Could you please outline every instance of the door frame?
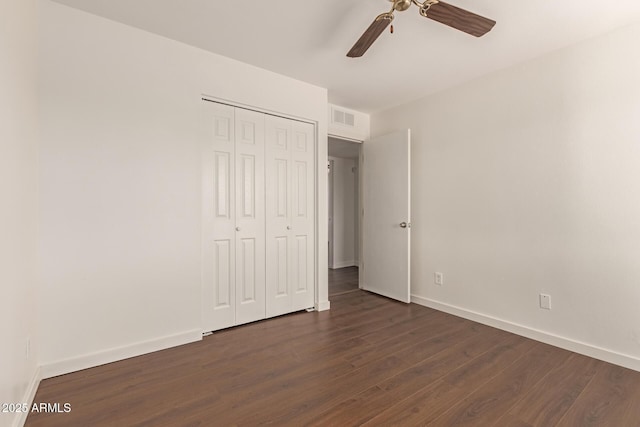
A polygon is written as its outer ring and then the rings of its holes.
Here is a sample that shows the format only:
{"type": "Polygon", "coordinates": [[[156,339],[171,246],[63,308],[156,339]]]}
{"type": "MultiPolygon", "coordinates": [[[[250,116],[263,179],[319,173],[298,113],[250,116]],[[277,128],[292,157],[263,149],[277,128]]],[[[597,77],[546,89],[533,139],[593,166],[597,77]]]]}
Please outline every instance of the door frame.
{"type": "MultiPolygon", "coordinates": [[[[356,241],[357,245],[357,257],[358,259],[357,266],[360,270],[362,264],[363,246],[363,231],[362,227],[363,223],[363,190],[363,145],[366,141],[341,136],[333,134],[329,134],[327,140],[329,138],[342,141],[346,143],[355,143],[360,144],[357,162],[357,173],[356,178],[357,204],[358,237],[356,241]]],[[[331,178],[328,179],[328,197],[332,197],[332,185],[331,178]]],[[[362,289],[361,277],[360,273],[358,277],[359,284],[359,288],[362,289]]],[[[327,148],[327,157],[329,157],[328,150],[328,145],[327,148]]],[[[333,238],[330,234],[328,238],[329,239],[333,238]]],[[[330,162],[329,158],[327,161],[330,162]]]]}
{"type": "MultiPolygon", "coordinates": [[[[328,288],[328,284],[322,277],[326,279],[327,273],[322,276],[321,271],[325,269],[327,262],[322,265],[323,259],[327,259],[327,249],[325,245],[325,239],[321,237],[320,219],[324,219],[326,214],[322,216],[320,206],[327,206],[320,202],[321,186],[327,182],[327,174],[321,179],[320,162],[323,158],[326,166],[326,155],[321,156],[320,131],[320,125],[318,121],[307,118],[269,110],[238,102],[209,95],[202,93],[199,98],[200,126],[205,126],[205,109],[201,107],[203,102],[211,102],[226,105],[231,107],[243,109],[296,121],[310,124],[314,126],[314,176],[315,180],[314,193],[314,235],[315,239],[314,270],[314,309],[318,311],[329,310],[329,301],[321,301],[322,287],[328,288]],[[324,257],[321,255],[324,250],[324,257]]],[[[205,153],[207,141],[203,128],[200,128],[200,149],[201,163],[200,170],[201,200],[202,204],[200,230],[201,286],[201,324],[202,326],[205,307],[204,300],[204,289],[205,285],[202,273],[205,266],[204,251],[204,224],[206,220],[204,213],[204,207],[213,196],[206,194],[204,181],[205,153]]],[[[202,330],[205,334],[211,332],[202,330]]],[[[322,174],[326,170],[322,168],[322,174]]],[[[327,288],[323,292],[327,294],[327,288]]]]}
{"type": "Polygon", "coordinates": [[[327,162],[328,170],[328,188],[327,192],[328,196],[328,226],[328,268],[333,268],[333,254],[334,250],[333,246],[334,242],[333,233],[333,229],[334,203],[333,198],[334,192],[333,188],[334,182],[334,161],[329,159],[327,162]]]}

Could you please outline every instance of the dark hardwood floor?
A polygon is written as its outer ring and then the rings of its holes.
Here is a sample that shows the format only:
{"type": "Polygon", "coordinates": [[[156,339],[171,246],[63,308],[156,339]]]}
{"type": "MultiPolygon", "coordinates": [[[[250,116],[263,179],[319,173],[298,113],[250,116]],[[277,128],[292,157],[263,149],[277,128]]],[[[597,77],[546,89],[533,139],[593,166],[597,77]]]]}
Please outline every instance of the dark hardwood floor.
{"type": "Polygon", "coordinates": [[[640,373],[599,361],[416,305],[406,305],[358,290],[332,297],[330,312],[298,313],[219,332],[198,342],[42,381],[34,402],[71,403],[72,412],[64,414],[30,413],[26,426],[219,426],[267,424],[301,426],[397,425],[542,427],[559,426],[581,427],[591,426],[640,427],[640,373]]]}
{"type": "Polygon", "coordinates": [[[328,277],[329,279],[329,287],[328,291],[329,297],[337,296],[346,293],[356,291],[359,289],[358,278],[359,271],[358,267],[347,267],[339,269],[329,269],[328,277]]]}

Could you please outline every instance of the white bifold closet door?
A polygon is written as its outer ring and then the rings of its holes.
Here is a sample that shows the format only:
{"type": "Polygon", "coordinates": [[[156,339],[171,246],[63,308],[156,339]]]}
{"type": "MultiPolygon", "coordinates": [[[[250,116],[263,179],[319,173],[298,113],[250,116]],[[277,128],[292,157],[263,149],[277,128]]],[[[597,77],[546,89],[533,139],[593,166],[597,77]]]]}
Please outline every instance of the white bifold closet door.
{"type": "Polygon", "coordinates": [[[315,211],[314,188],[314,129],[313,125],[273,116],[266,116],[266,243],[267,253],[266,278],[267,318],[290,312],[313,307],[314,303],[314,288],[315,266],[314,261],[315,211]]]}
{"type": "Polygon", "coordinates": [[[313,307],[315,299],[315,170],[314,166],[315,130],[314,125],[212,102],[204,102],[207,141],[203,159],[203,331],[211,331],[313,307]]]}
{"type": "Polygon", "coordinates": [[[206,102],[209,143],[209,153],[205,153],[204,178],[204,191],[213,193],[213,198],[205,196],[205,200],[213,200],[204,209],[204,269],[203,273],[204,287],[204,330],[220,329],[265,318],[265,214],[264,181],[265,114],[214,103],[206,102]]]}

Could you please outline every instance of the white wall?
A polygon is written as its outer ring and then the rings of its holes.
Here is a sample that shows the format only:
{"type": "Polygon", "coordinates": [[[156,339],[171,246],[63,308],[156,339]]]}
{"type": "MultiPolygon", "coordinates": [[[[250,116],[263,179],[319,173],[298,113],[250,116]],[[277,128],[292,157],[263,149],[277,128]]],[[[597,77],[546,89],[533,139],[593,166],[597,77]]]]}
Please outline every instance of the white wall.
{"type": "Polygon", "coordinates": [[[333,187],[333,259],[330,265],[335,269],[358,265],[357,246],[357,231],[356,212],[358,201],[358,195],[356,182],[357,170],[354,172],[357,162],[353,159],[329,157],[332,161],[333,187]]]}
{"type": "MultiPolygon", "coordinates": [[[[42,361],[45,375],[53,375],[197,339],[201,331],[201,174],[201,94],[270,111],[312,120],[318,122],[318,164],[325,172],[327,145],[326,90],[219,56],[51,2],[42,0],[40,10],[40,68],[42,137],[40,174],[41,198],[40,216],[42,259],[42,361]]],[[[319,174],[319,244],[323,241],[319,267],[319,301],[322,308],[328,308],[326,277],[326,173],[319,174]]]]}
{"type": "Polygon", "coordinates": [[[640,49],[640,25],[635,25],[406,105],[372,116],[372,136],[408,126],[413,131],[412,293],[419,302],[497,324],[640,370],[640,129],[640,49]],[[542,292],[552,295],[552,311],[538,309],[538,294],[542,292]],[[444,287],[433,284],[433,272],[444,272],[444,287]]]}
{"type": "Polygon", "coordinates": [[[328,104],[328,109],[329,121],[328,128],[328,132],[331,136],[343,139],[350,140],[363,141],[370,138],[370,116],[371,115],[354,110],[348,109],[344,107],[332,104],[328,104]],[[333,112],[334,109],[354,115],[354,126],[349,126],[334,121],[333,112]]]}
{"type": "MultiPolygon", "coordinates": [[[[37,348],[35,291],[37,252],[37,150],[36,37],[37,25],[36,2],[27,0],[9,0],[1,2],[0,9],[0,225],[0,403],[11,403],[28,402],[37,385],[37,348]],[[26,360],[26,344],[31,339],[30,358],[26,360]]],[[[22,422],[18,414],[0,413],[0,426],[18,425],[22,422]]]]}

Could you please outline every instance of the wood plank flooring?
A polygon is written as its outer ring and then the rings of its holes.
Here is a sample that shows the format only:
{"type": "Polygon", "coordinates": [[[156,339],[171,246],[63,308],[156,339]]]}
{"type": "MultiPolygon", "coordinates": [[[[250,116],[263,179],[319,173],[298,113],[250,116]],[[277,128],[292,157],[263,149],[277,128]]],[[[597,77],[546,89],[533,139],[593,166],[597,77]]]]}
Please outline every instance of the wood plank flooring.
{"type": "Polygon", "coordinates": [[[329,269],[328,277],[329,279],[329,287],[328,291],[329,297],[337,296],[346,293],[356,291],[359,289],[358,280],[358,276],[359,272],[358,267],[346,267],[339,269],[329,269]]]}
{"type": "MultiPolygon", "coordinates": [[[[249,425],[380,426],[399,425],[532,427],[537,426],[593,426],[640,427],[640,373],[635,372],[420,306],[402,304],[358,290],[331,297],[331,311],[319,313],[298,313],[219,332],[198,342],[42,381],[34,402],[71,403],[70,414],[30,413],[27,427],[84,426],[216,426],[249,425]]],[[[346,269],[341,278],[346,284],[355,273],[346,269]]]]}

